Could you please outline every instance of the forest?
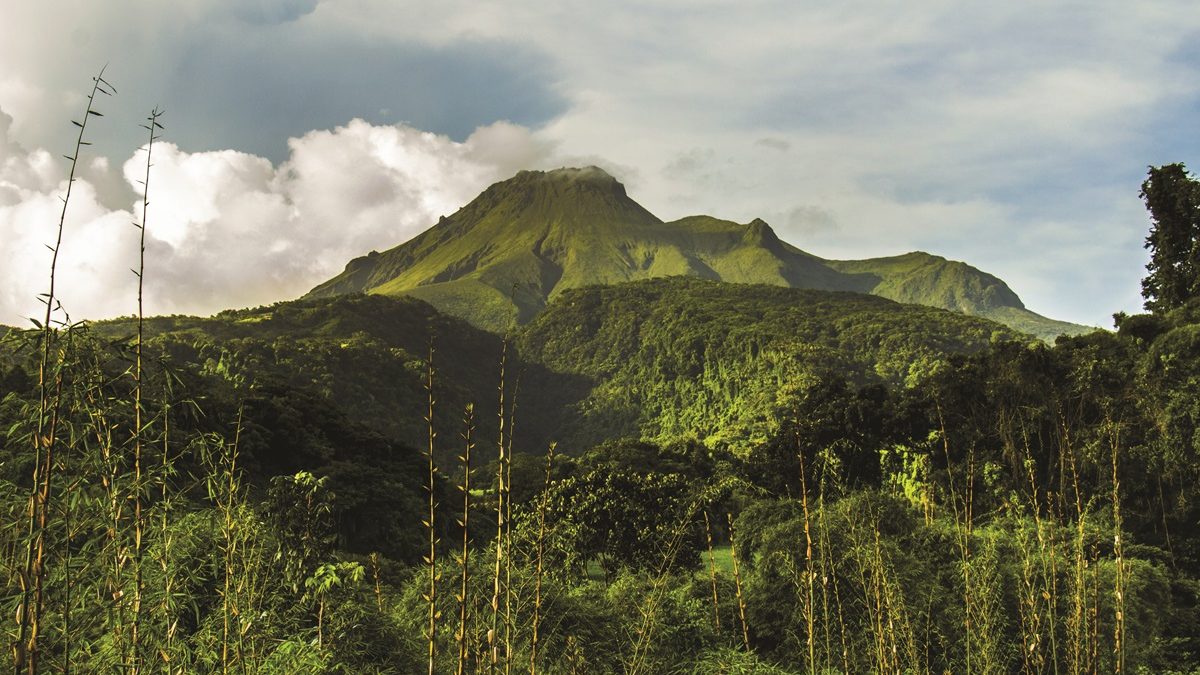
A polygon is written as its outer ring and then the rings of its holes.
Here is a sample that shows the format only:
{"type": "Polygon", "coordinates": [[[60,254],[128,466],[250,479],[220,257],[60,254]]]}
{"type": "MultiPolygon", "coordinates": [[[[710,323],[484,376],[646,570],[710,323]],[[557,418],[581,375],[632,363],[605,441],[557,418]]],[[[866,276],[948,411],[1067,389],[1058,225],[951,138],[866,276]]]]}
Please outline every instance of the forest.
{"type": "Polygon", "coordinates": [[[44,318],[5,333],[0,358],[0,567],[4,588],[0,625],[10,645],[14,672],[241,673],[513,673],[1200,672],[1200,435],[1200,185],[1181,164],[1151,168],[1141,191],[1150,215],[1145,315],[1115,315],[1115,329],[1043,343],[989,321],[854,295],[668,278],[564,293],[530,324],[503,336],[472,328],[418,300],[356,295],[291,302],[204,318],[141,315],[109,322],[68,322],[57,310],[52,266],[44,318]]]}

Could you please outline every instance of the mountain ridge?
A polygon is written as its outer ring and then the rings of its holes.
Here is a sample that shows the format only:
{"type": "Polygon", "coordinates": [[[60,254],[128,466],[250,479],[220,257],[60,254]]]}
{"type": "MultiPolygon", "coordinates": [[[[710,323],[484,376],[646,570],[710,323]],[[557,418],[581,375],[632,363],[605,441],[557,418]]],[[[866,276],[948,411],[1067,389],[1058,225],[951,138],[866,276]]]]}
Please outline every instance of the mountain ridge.
{"type": "Polygon", "coordinates": [[[485,329],[499,333],[532,320],[551,299],[568,289],[671,276],[689,276],[730,282],[873,294],[900,302],[930,306],[992,319],[1049,341],[1057,334],[1086,332],[1089,328],[1050,319],[1029,311],[1003,280],[964,263],[917,251],[897,256],[859,260],[825,260],[784,241],[760,218],[744,224],[700,214],[665,222],[630,198],[621,182],[597,167],[522,172],[489,187],[471,202],[411,239],[388,250],[353,259],[340,274],[312,289],[305,297],[326,297],[355,292],[414,296],[485,329]]]}

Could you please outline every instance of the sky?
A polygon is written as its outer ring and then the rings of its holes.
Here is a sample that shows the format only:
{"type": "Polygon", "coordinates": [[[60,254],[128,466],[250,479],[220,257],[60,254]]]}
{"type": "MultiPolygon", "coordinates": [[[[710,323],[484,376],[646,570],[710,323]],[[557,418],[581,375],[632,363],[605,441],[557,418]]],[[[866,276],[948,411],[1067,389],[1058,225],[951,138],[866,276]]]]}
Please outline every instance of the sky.
{"type": "Polygon", "coordinates": [[[761,0],[460,1],[334,0],[0,0],[0,324],[27,325],[48,285],[49,250],[57,229],[75,132],[99,69],[118,91],[98,102],[69,202],[58,269],[58,296],[72,319],[130,315],[136,310],[137,227],[146,220],[146,312],[203,314],[295,298],[340,271],[351,258],[402,243],[516,171],[597,164],[625,183],[629,195],[665,220],[701,213],[742,222],[762,217],[786,240],[823,258],[853,259],[923,250],[967,263],[1003,278],[1035,312],[1059,319],[1110,328],[1114,311],[1139,312],[1149,221],[1137,193],[1149,165],[1200,161],[1195,121],[1200,110],[1200,16],[1191,1],[761,0]],[[141,210],[147,138],[143,120],[155,106],[165,109],[163,137],[152,148],[148,209],[141,210]]]}

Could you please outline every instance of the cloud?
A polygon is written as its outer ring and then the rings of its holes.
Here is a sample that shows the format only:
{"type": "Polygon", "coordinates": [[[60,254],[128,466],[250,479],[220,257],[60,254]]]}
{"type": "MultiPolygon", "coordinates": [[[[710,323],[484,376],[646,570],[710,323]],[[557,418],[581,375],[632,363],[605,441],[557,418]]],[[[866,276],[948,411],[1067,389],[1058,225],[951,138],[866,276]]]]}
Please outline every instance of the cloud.
{"type": "Polygon", "coordinates": [[[827,234],[838,229],[838,222],[832,213],[818,206],[808,205],[801,205],[792,208],[782,214],[782,231],[788,234],[800,235],[796,241],[801,242],[815,234],[827,234]]]}
{"type": "MultiPolygon", "coordinates": [[[[1135,310],[1146,220],[1136,195],[1146,165],[1193,159],[1200,148],[1192,123],[1200,106],[1199,16],[1187,0],[967,4],[930,0],[720,3],[714,0],[605,3],[463,0],[413,4],[382,0],[197,0],[188,3],[47,1],[7,7],[0,31],[0,105],[15,118],[9,135],[52,156],[63,154],[89,71],[106,61],[120,89],[94,139],[115,168],[141,140],[133,120],[157,103],[168,107],[168,138],[190,154],[231,148],[271,160],[276,173],[266,193],[288,195],[281,165],[299,158],[286,142],[360,118],[378,129],[403,124],[465,142],[476,128],[507,119],[530,137],[505,150],[501,130],[494,140],[510,171],[537,165],[540,150],[519,159],[526,140],[549,146],[560,163],[602,165],[626,181],[630,194],[665,220],[700,212],[743,222],[762,216],[816,255],[857,258],[924,249],[968,262],[1004,277],[1034,310],[1069,319],[1105,323],[1114,309],[1135,310]],[[836,215],[837,228],[815,226],[787,216],[794,204],[836,215]]],[[[346,189],[377,206],[352,211],[357,222],[372,223],[372,210],[418,197],[390,183],[387,164],[372,160],[386,178],[361,178],[346,189]]],[[[101,203],[115,210],[131,201],[120,172],[98,169],[91,181],[101,203]]],[[[328,212],[315,196],[308,208],[328,212]]]]}
{"type": "Polygon", "coordinates": [[[320,0],[232,0],[228,2],[230,11],[239,18],[250,23],[259,24],[278,24],[294,21],[314,11],[318,5],[320,0]]]}
{"type": "Polygon", "coordinates": [[[167,110],[168,138],[190,152],[235,148],[279,162],[287,158],[287,139],[361,118],[376,124],[404,123],[463,141],[475,128],[503,120],[535,127],[560,114],[568,104],[557,87],[555,63],[531,43],[481,37],[447,47],[411,34],[378,34],[368,38],[339,19],[338,10],[316,0],[191,0],[185,3],[155,3],[142,0],[110,0],[101,4],[76,0],[47,0],[7,7],[0,28],[0,104],[18,119],[17,133],[30,145],[64,152],[94,73],[107,63],[106,78],[118,88],[118,96],[100,101],[105,117],[92,138],[98,153],[117,161],[143,141],[136,122],[157,105],[167,110]]]}
{"type": "Polygon", "coordinates": [[[760,146],[781,152],[786,152],[791,149],[791,143],[783,139],[768,137],[758,139],[754,142],[756,146],[760,146]]]}
{"type": "MultiPolygon", "coordinates": [[[[517,125],[503,122],[481,127],[462,142],[402,125],[379,126],[357,119],[343,126],[290,139],[288,160],[279,165],[252,154],[230,150],[190,153],[167,141],[155,144],[147,221],[146,303],[148,313],[209,313],[231,306],[257,305],[295,297],[339,271],[350,258],[405,241],[470,200],[485,187],[521,168],[547,161],[554,148],[517,125]]],[[[0,323],[14,324],[39,313],[36,297],[47,285],[48,256],[42,244],[52,241],[65,176],[51,168],[46,151],[25,152],[0,135],[5,150],[0,177],[0,271],[0,323]]],[[[59,269],[61,299],[73,318],[98,318],[131,313],[135,306],[135,280],[128,269],[136,263],[136,230],[130,223],[141,218],[140,199],[128,209],[104,207],[91,180],[80,179],[73,189],[59,269]]],[[[129,186],[139,190],[146,162],[143,148],[123,163],[122,175],[129,186]]]]}

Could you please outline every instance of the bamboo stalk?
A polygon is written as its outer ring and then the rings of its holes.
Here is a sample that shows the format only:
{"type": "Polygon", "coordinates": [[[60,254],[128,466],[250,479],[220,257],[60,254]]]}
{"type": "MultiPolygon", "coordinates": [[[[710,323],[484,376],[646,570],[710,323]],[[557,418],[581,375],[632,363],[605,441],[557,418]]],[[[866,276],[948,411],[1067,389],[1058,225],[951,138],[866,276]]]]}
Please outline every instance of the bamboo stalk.
{"type": "Polygon", "coordinates": [[[703,515],[705,523],[706,544],[709,560],[709,565],[712,593],[714,630],[719,635],[721,631],[718,588],[718,582],[710,520],[706,510],[703,510],[703,515]]]}
{"type": "Polygon", "coordinates": [[[750,646],[748,634],[748,627],[745,614],[745,604],[742,591],[742,586],[739,567],[737,559],[737,553],[732,515],[727,512],[728,531],[731,548],[734,574],[736,595],[742,632],[743,642],[746,651],[750,653],[750,646]]]}
{"type": "Polygon", "coordinates": [[[505,558],[505,579],[504,583],[505,593],[504,644],[505,656],[505,675],[510,675],[512,666],[512,637],[514,629],[512,572],[513,558],[511,551],[512,533],[512,462],[517,403],[523,371],[519,370],[514,384],[514,388],[509,408],[509,421],[505,457],[502,464],[505,475],[504,487],[505,493],[504,535],[509,549],[505,558]]]}
{"type": "Polygon", "coordinates": [[[556,443],[551,443],[548,447],[543,491],[538,510],[538,531],[536,547],[535,592],[534,610],[532,624],[531,652],[530,657],[530,675],[536,675],[536,671],[539,639],[540,615],[542,603],[541,590],[542,586],[543,570],[544,541],[546,525],[546,514],[551,484],[552,468],[556,443]]]}
{"type": "MultiPolygon", "coordinates": [[[[237,545],[234,517],[235,500],[238,492],[237,471],[237,462],[243,423],[244,407],[239,407],[234,441],[225,460],[225,493],[221,501],[221,508],[223,512],[223,526],[224,570],[222,602],[223,622],[222,626],[221,665],[223,675],[228,675],[232,663],[230,653],[231,618],[239,614],[240,610],[234,592],[233,580],[237,545]]],[[[227,445],[222,442],[222,452],[226,452],[227,445]]]]}
{"type": "Polygon", "coordinates": [[[805,555],[806,602],[804,608],[806,623],[806,644],[808,652],[808,671],[812,674],[816,674],[815,635],[815,597],[814,593],[813,544],[810,527],[811,520],[809,510],[806,473],[803,450],[798,448],[804,530],[806,544],[805,555]]]}
{"type": "Polygon", "coordinates": [[[461,585],[458,597],[459,607],[458,655],[457,675],[465,675],[466,671],[469,651],[468,634],[469,580],[469,523],[470,501],[471,452],[474,446],[474,404],[468,404],[465,412],[464,453],[460,457],[463,469],[463,481],[461,487],[463,494],[463,515],[459,523],[462,528],[462,546],[459,561],[461,572],[461,585]]]}
{"type": "Polygon", "coordinates": [[[108,95],[116,91],[103,77],[104,67],[97,76],[93,77],[93,84],[82,121],[73,122],[79,129],[73,154],[67,158],[71,163],[67,184],[51,254],[48,291],[44,296],[45,310],[43,322],[40,326],[42,343],[38,372],[38,415],[34,440],[34,465],[28,509],[28,542],[21,584],[22,590],[18,613],[18,634],[13,654],[15,674],[19,675],[24,668],[30,675],[38,673],[39,646],[38,641],[43,600],[45,532],[46,511],[49,507],[53,448],[56,432],[57,417],[46,420],[52,408],[58,409],[62,387],[56,386],[57,395],[50,394],[47,370],[50,366],[53,336],[52,321],[57,302],[56,294],[57,264],[62,245],[65,222],[82,147],[88,143],[83,140],[87,125],[93,116],[103,116],[95,108],[96,93],[108,95]]]}
{"type": "Polygon", "coordinates": [[[497,642],[499,623],[499,609],[501,586],[501,574],[505,553],[505,474],[504,470],[506,450],[505,439],[505,372],[507,356],[507,335],[502,343],[499,379],[499,410],[498,414],[499,430],[497,446],[498,450],[497,481],[497,527],[495,565],[493,579],[493,595],[491,603],[491,623],[487,636],[490,660],[489,671],[494,675],[498,666],[498,648],[497,642]]]}
{"type": "Polygon", "coordinates": [[[437,621],[439,614],[436,607],[437,593],[436,550],[436,478],[435,451],[436,433],[434,425],[434,409],[435,405],[434,388],[434,359],[435,351],[434,340],[431,335],[429,343],[426,386],[428,407],[426,417],[428,437],[427,457],[428,463],[428,507],[426,525],[428,540],[428,553],[425,559],[428,569],[428,590],[425,598],[428,604],[428,624],[427,629],[428,651],[428,675],[433,675],[435,671],[436,651],[437,621]]]}
{"type": "Polygon", "coordinates": [[[1119,430],[1112,421],[1108,420],[1111,449],[1112,475],[1112,502],[1113,516],[1115,572],[1114,595],[1115,612],[1113,633],[1114,645],[1114,658],[1113,671],[1118,674],[1125,672],[1125,619],[1124,615],[1125,578],[1125,571],[1122,541],[1122,519],[1120,505],[1120,484],[1118,468],[1119,458],[1119,430]]]}
{"type": "Polygon", "coordinates": [[[133,497],[134,503],[134,547],[133,564],[134,576],[133,599],[133,618],[130,630],[132,655],[131,672],[136,675],[141,672],[143,664],[141,643],[142,603],[144,589],[143,568],[143,532],[145,525],[142,510],[143,502],[142,449],[143,428],[142,407],[143,385],[144,300],[145,244],[153,145],[158,136],[156,131],[162,127],[158,120],[162,112],[156,107],[143,127],[149,130],[146,161],[145,176],[143,181],[142,222],[133,224],[139,229],[139,256],[138,268],[134,273],[137,279],[137,319],[134,374],[134,451],[133,455],[134,471],[133,497]]]}
{"type": "Polygon", "coordinates": [[[173,472],[173,462],[170,452],[170,407],[164,399],[163,410],[163,436],[162,461],[160,485],[160,535],[162,551],[160,561],[160,565],[163,578],[163,599],[160,607],[166,624],[163,638],[164,642],[161,654],[166,672],[172,672],[171,661],[174,657],[174,643],[178,628],[178,619],[175,613],[175,606],[172,596],[174,592],[174,573],[171,563],[173,540],[169,526],[169,520],[172,510],[169,495],[169,482],[173,472]]]}

